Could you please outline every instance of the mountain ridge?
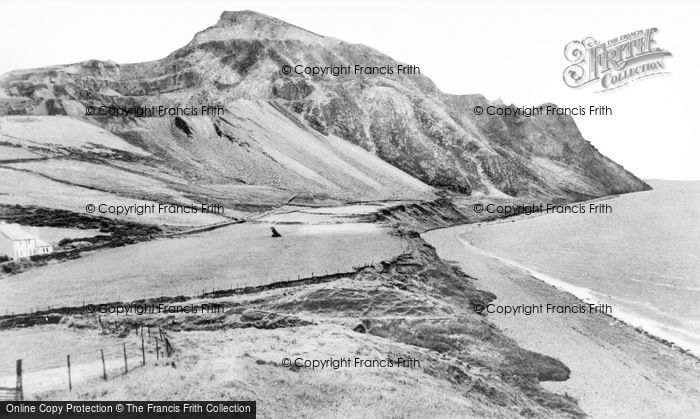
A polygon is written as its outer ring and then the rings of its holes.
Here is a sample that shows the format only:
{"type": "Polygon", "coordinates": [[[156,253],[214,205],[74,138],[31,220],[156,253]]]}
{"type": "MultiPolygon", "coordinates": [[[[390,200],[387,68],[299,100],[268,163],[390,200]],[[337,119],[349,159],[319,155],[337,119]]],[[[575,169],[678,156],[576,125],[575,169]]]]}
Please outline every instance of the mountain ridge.
{"type": "Polygon", "coordinates": [[[369,47],[319,35],[278,19],[252,11],[224,12],[216,24],[196,34],[188,44],[157,61],[127,64],[91,60],[76,64],[10,72],[0,78],[0,115],[67,115],[94,124],[157,156],[167,165],[178,160],[176,168],[189,178],[224,183],[232,181],[276,187],[299,193],[345,199],[408,198],[431,189],[406,180],[402,174],[366,176],[367,166],[353,172],[353,185],[326,179],[334,169],[323,156],[333,155],[353,166],[360,160],[376,156],[426,185],[463,194],[576,200],[648,189],[648,185],[600,153],[584,139],[571,117],[506,118],[473,114],[473,106],[494,104],[480,95],[454,95],[441,92],[432,80],[419,74],[315,76],[282,71],[285,67],[348,66],[388,67],[401,63],[369,47]],[[153,103],[169,106],[223,105],[229,113],[224,116],[172,117],[161,120],[85,116],[88,106],[146,106],[153,103]],[[339,138],[365,151],[354,150],[352,162],[339,156],[339,138]],[[263,175],[244,163],[253,152],[255,165],[266,168],[263,175]],[[293,136],[299,140],[293,148],[283,142],[293,136]],[[309,163],[306,158],[314,154],[321,158],[309,163]],[[331,154],[315,149],[319,143],[331,154]],[[220,138],[231,143],[222,147],[220,138]],[[393,186],[383,185],[382,176],[393,186]],[[184,132],[187,139],[177,137],[184,132]]]}

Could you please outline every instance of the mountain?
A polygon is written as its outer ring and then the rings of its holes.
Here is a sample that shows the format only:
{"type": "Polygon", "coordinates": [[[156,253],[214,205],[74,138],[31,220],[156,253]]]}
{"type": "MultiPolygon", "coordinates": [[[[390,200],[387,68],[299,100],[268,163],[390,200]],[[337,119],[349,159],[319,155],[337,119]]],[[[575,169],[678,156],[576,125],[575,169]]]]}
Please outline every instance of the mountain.
{"type": "Polygon", "coordinates": [[[371,48],[319,35],[257,12],[224,12],[217,24],[196,34],[192,41],[161,60],[123,65],[108,61],[91,60],[75,64],[10,72],[0,77],[0,145],[5,151],[22,147],[45,156],[110,164],[113,168],[164,182],[170,198],[185,190],[191,196],[231,196],[231,186],[260,186],[271,205],[293,198],[349,200],[427,198],[439,188],[463,194],[524,197],[579,199],[648,189],[646,184],[600,153],[585,140],[570,117],[539,116],[518,118],[474,115],[473,106],[498,105],[479,95],[451,95],[441,92],[431,80],[419,74],[376,74],[384,68],[402,64],[371,48]],[[89,106],[198,108],[221,105],[224,114],[190,116],[181,114],[156,117],[85,115],[89,106]],[[121,140],[125,144],[116,148],[94,140],[78,150],[52,138],[52,121],[62,121],[61,138],[85,137],[85,132],[93,129],[121,140]],[[284,72],[285,66],[320,67],[362,66],[377,69],[374,74],[309,75],[284,72]],[[80,120],[81,128],[71,127],[56,116],[80,120]],[[33,135],[47,137],[39,141],[33,135]]]}

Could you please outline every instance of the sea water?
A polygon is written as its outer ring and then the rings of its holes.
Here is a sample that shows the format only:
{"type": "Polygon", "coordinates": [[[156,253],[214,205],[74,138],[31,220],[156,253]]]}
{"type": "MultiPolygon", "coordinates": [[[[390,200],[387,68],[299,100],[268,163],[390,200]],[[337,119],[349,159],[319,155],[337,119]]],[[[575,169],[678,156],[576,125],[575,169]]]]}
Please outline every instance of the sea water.
{"type": "Polygon", "coordinates": [[[623,195],[599,202],[609,204],[612,210],[607,213],[579,213],[538,215],[475,225],[460,237],[486,254],[527,271],[533,276],[588,301],[611,304],[613,316],[700,355],[700,182],[648,181],[654,190],[623,195]]]}

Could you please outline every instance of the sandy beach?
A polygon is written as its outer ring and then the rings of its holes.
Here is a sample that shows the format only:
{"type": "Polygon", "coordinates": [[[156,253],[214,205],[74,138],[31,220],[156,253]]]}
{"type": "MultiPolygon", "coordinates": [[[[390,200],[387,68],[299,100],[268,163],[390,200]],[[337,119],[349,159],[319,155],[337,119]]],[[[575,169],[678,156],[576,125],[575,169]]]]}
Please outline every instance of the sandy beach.
{"type": "MultiPolygon", "coordinates": [[[[488,318],[521,346],[559,359],[571,369],[571,378],[564,382],[550,382],[542,383],[545,388],[558,393],[566,393],[578,399],[581,408],[593,418],[627,417],[648,418],[697,418],[700,410],[700,361],[642,333],[610,316],[603,314],[544,314],[520,315],[489,314],[488,318]]],[[[463,271],[479,280],[481,289],[491,291],[499,297],[493,303],[500,305],[540,304],[573,305],[583,303],[572,295],[557,289],[531,276],[526,272],[481,254],[477,249],[466,246],[457,236],[466,232],[466,226],[435,230],[422,234],[426,241],[435,246],[441,258],[457,262],[463,271]]]]}

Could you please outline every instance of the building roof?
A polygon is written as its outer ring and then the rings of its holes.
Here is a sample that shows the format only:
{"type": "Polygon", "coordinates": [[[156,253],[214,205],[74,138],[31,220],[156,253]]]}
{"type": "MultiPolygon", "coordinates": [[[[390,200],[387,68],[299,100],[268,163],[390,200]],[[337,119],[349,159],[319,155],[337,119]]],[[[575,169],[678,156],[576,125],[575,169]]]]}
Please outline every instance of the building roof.
{"type": "Polygon", "coordinates": [[[52,245],[46,242],[38,237],[36,237],[36,246],[37,248],[42,247],[53,247],[52,245]]]}
{"type": "Polygon", "coordinates": [[[0,233],[6,237],[11,240],[27,240],[36,239],[34,236],[26,232],[17,226],[12,224],[0,223],[0,233]]]}

